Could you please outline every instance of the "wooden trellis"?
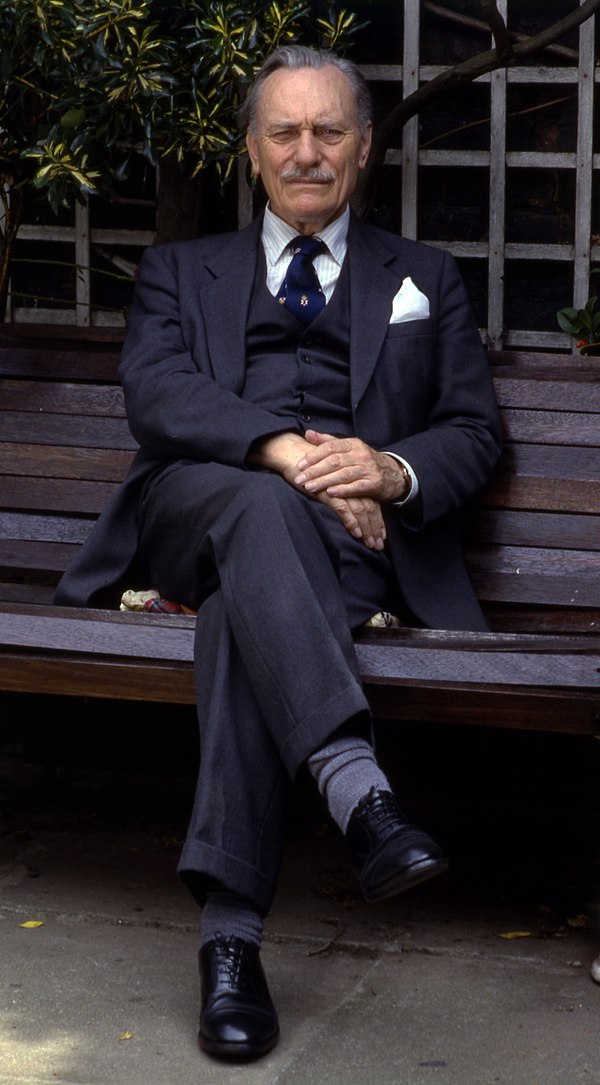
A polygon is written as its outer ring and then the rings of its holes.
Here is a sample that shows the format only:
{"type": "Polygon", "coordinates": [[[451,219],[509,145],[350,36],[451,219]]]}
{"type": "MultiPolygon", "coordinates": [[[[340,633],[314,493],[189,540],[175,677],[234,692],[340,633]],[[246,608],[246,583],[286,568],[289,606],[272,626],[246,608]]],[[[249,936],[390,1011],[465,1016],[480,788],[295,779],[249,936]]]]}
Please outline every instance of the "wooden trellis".
{"type": "MultiPolygon", "coordinates": [[[[126,246],[139,247],[140,251],[146,246],[152,244],[154,237],[154,230],[113,229],[109,228],[95,229],[91,227],[89,207],[76,204],[72,225],[42,225],[23,223],[18,234],[18,241],[37,242],[46,246],[52,242],[69,247],[72,252],[73,267],[75,271],[73,304],[67,307],[57,306],[50,308],[42,303],[33,307],[20,304],[18,297],[9,292],[6,320],[27,324],[53,324],[107,327],[124,325],[124,316],[120,312],[112,310],[94,309],[91,303],[91,282],[93,262],[93,246],[101,246],[109,255],[118,253],[119,248],[126,246]]],[[[48,277],[51,291],[52,275],[52,264],[48,265],[48,277]]],[[[119,267],[119,257],[115,254],[116,266],[119,267]]]]}
{"type": "MultiPolygon", "coordinates": [[[[482,171],[482,183],[489,186],[489,227],[487,240],[443,242],[431,239],[432,244],[448,248],[455,256],[479,259],[486,266],[488,307],[486,328],[482,329],[486,343],[496,350],[505,347],[569,348],[572,340],[561,332],[506,327],[504,285],[506,264],[512,260],[569,261],[574,265],[573,304],[577,307],[583,306],[588,298],[590,261],[600,260],[600,245],[593,244],[592,201],[593,171],[600,169],[600,155],[593,153],[594,97],[595,83],[600,80],[600,69],[595,67],[595,20],[594,16],[582,25],[579,32],[579,57],[577,66],[531,66],[502,69],[480,78],[477,83],[490,83],[490,131],[489,150],[436,150],[419,148],[419,121],[415,116],[404,128],[402,149],[388,152],[387,163],[401,166],[402,233],[408,237],[425,241],[430,239],[418,235],[417,210],[421,167],[432,166],[447,169],[475,167],[482,171]],[[568,170],[575,172],[575,223],[574,242],[553,244],[508,243],[505,238],[507,169],[568,170]],[[507,111],[507,89],[512,84],[551,84],[574,85],[578,98],[577,147],[575,152],[506,151],[507,111]]],[[[369,81],[394,79],[401,83],[404,98],[416,90],[420,83],[432,79],[445,69],[420,64],[422,3],[418,0],[404,0],[404,28],[403,65],[396,67],[374,65],[362,68],[369,81]]],[[[498,0],[499,11],[506,21],[510,0],[498,0]]],[[[565,298],[563,304],[568,305],[572,299],[565,298]]]]}

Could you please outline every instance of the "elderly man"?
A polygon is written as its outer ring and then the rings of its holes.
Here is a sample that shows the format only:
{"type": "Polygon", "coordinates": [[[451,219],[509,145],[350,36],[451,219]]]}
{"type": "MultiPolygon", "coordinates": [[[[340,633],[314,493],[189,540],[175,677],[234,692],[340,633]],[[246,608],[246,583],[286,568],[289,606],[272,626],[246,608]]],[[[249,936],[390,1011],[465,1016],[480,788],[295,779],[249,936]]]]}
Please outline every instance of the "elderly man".
{"type": "Polygon", "coordinates": [[[259,958],[263,919],[271,905],[282,852],[286,785],[306,765],[344,836],[362,892],[369,902],[392,896],[447,869],[438,844],[404,817],[373,754],[368,705],[361,687],[351,633],[375,612],[391,608],[410,624],[459,629],[486,628],[460,554],[455,514],[486,481],[499,453],[498,419],[487,364],[458,273],[450,256],[364,225],[350,214],[348,202],[371,149],[371,117],[368,90],[356,68],[335,55],[286,46],[267,59],[242,107],[251,164],[270,197],[263,217],[242,232],[149,250],[142,260],[121,368],[130,425],[141,449],[126,483],[109,504],[89,542],[58,588],[58,601],[82,605],[107,601],[135,566],[149,585],[197,611],[196,674],[202,757],[196,799],[179,871],[203,909],[200,960],[202,999],[199,1038],[203,1050],[222,1057],[253,1058],[268,1052],[278,1038],[278,1023],[259,958]]]}

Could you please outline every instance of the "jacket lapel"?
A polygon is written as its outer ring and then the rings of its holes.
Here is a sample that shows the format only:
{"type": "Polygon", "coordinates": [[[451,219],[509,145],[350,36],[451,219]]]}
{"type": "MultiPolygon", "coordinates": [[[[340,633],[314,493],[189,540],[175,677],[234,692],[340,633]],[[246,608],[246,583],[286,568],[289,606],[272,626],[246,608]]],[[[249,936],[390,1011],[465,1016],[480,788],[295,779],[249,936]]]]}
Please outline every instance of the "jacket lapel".
{"type": "Polygon", "coordinates": [[[230,239],[215,258],[205,264],[211,278],[202,288],[201,297],[209,354],[215,376],[220,382],[234,390],[239,390],[243,387],[246,363],[246,327],[248,310],[254,281],[262,221],[260,216],[246,228],[230,235],[230,239]]]}
{"type": "MultiPolygon", "coordinates": [[[[262,221],[260,216],[244,229],[232,234],[217,256],[205,264],[211,279],[202,287],[201,296],[209,353],[215,377],[233,390],[240,391],[245,380],[247,315],[254,281],[262,221]]],[[[350,355],[351,401],[355,411],[363,396],[373,372],[387,333],[393,298],[399,287],[403,277],[396,265],[397,255],[386,248],[367,226],[351,214],[349,233],[348,253],[350,277],[350,355]]]]}
{"type": "Polygon", "coordinates": [[[397,268],[393,269],[398,256],[387,249],[371,231],[352,214],[349,227],[348,250],[350,277],[350,369],[352,410],[356,410],[371,378],[386,336],[392,309],[392,300],[401,285],[402,276],[397,268]]]}

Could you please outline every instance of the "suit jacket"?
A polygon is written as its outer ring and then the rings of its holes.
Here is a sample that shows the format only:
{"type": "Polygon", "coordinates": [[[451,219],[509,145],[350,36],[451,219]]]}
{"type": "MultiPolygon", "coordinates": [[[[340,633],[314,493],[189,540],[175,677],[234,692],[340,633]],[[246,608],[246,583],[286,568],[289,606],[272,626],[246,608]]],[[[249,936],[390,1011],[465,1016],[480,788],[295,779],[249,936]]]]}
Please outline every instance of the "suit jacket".
{"type": "MultiPolygon", "coordinates": [[[[350,378],[355,434],[377,448],[397,452],[411,464],[421,485],[418,514],[406,515],[391,506],[386,510],[388,544],[398,582],[408,605],[427,627],[479,630],[486,627],[462,560],[456,514],[487,480],[501,449],[498,414],[486,357],[455,262],[449,254],[363,224],[351,216],[348,241],[351,319],[350,378]],[[390,325],[392,300],[407,275],[429,300],[431,317],[390,325]]],[[[130,427],[141,448],[126,480],[109,502],[92,534],[58,587],[56,601],[73,605],[98,605],[118,596],[118,587],[133,570],[137,545],[136,510],[142,486],[149,475],[167,461],[216,461],[242,467],[252,441],[282,429],[280,418],[241,397],[245,376],[245,328],[257,257],[261,224],[259,219],[240,232],[148,249],[142,259],[120,367],[130,427]]]]}

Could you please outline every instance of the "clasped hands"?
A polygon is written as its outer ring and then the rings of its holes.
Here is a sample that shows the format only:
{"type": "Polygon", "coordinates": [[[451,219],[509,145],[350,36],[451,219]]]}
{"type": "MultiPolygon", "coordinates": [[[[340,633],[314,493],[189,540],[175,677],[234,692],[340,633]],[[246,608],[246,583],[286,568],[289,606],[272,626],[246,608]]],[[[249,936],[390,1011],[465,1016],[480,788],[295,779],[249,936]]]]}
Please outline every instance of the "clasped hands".
{"type": "Polygon", "coordinates": [[[385,544],[386,532],[381,505],[385,502],[399,500],[406,493],[407,483],[401,467],[394,458],[377,451],[357,437],[338,437],[309,430],[303,435],[287,431],[264,439],[255,445],[249,457],[250,462],[275,471],[294,487],[328,506],[336,513],[348,532],[371,549],[382,550],[385,544]]]}

